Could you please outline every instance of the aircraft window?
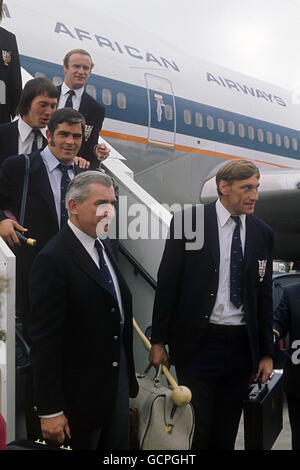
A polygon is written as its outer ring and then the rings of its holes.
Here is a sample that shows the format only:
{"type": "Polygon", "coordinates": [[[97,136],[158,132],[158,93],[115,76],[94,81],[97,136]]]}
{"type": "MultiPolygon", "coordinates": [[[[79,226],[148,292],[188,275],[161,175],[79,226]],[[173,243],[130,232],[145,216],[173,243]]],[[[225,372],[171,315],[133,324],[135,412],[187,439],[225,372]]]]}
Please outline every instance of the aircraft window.
{"type": "Polygon", "coordinates": [[[63,82],[63,81],[62,77],[58,76],[54,76],[52,80],[55,86],[58,86],[62,84],[63,82]]]}
{"type": "Polygon", "coordinates": [[[186,124],[190,125],[192,121],[192,118],[191,111],[187,109],[185,109],[184,112],[184,120],[185,124],[186,124]]]}
{"type": "Polygon", "coordinates": [[[245,128],[243,124],[239,124],[238,127],[238,132],[240,137],[244,138],[245,136],[245,128]]]}
{"type": "Polygon", "coordinates": [[[195,122],[197,127],[203,127],[203,117],[201,113],[197,112],[195,114],[195,122]]]}
{"type": "Polygon", "coordinates": [[[286,149],[290,148],[290,140],[288,136],[284,136],[284,144],[285,148],[288,148],[286,149]]]}
{"type": "Polygon", "coordinates": [[[280,134],[277,133],[275,136],[276,144],[279,148],[281,145],[281,138],[280,134]]]}
{"type": "Polygon", "coordinates": [[[165,108],[165,116],[167,120],[172,120],[173,118],[173,109],[171,105],[166,105],[165,108]]]}
{"type": "Polygon", "coordinates": [[[124,93],[120,92],[118,92],[117,95],[117,106],[121,109],[126,109],[127,105],[126,95],[124,93]]]}
{"type": "Polygon", "coordinates": [[[228,131],[230,135],[234,135],[235,133],[235,125],[233,121],[228,121],[228,131]]]}
{"type": "Polygon", "coordinates": [[[292,146],[293,150],[297,151],[298,149],[298,142],[296,138],[292,138],[292,146]]]}
{"type": "Polygon", "coordinates": [[[271,131],[267,131],[266,134],[267,143],[270,144],[274,143],[273,142],[273,136],[271,131]]]}
{"type": "Polygon", "coordinates": [[[86,88],[86,92],[95,99],[97,98],[97,96],[96,87],[93,85],[87,85],[86,88]]]}
{"type": "Polygon", "coordinates": [[[35,78],[41,77],[46,78],[46,75],[44,73],[40,72],[36,72],[34,76],[35,76],[35,78]]]}
{"type": "Polygon", "coordinates": [[[102,101],[104,105],[109,106],[112,104],[112,94],[110,90],[108,89],[103,88],[102,91],[102,101]]]}
{"type": "Polygon", "coordinates": [[[255,136],[255,134],[253,126],[248,126],[248,135],[249,139],[254,140],[255,136]]]}
{"type": "Polygon", "coordinates": [[[218,121],[218,128],[219,132],[222,132],[222,134],[225,130],[225,123],[223,119],[219,118],[218,121]]]}
{"type": "Polygon", "coordinates": [[[264,133],[262,129],[258,129],[257,132],[258,140],[259,142],[263,142],[264,140],[264,133]]]}
{"type": "Polygon", "coordinates": [[[214,120],[212,116],[208,115],[207,118],[207,126],[209,130],[213,130],[214,128],[214,120]]]}

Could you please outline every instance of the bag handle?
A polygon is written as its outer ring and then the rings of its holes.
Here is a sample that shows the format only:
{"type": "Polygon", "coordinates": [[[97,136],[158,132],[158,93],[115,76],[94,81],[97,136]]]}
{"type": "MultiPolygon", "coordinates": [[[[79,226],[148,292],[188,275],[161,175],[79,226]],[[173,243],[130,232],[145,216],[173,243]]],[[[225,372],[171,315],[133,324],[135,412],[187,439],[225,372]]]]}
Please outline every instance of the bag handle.
{"type": "Polygon", "coordinates": [[[28,188],[29,177],[30,163],[30,159],[28,155],[24,155],[25,159],[25,171],[24,176],[23,191],[21,204],[21,208],[19,222],[20,225],[23,225],[24,221],[26,205],[27,196],[28,188]]]}
{"type": "MultiPolygon", "coordinates": [[[[173,389],[172,396],[173,402],[178,406],[184,406],[190,402],[192,397],[191,391],[187,387],[183,386],[179,386],[165,365],[162,365],[162,370],[173,389]]],[[[140,329],[135,319],[133,317],[133,324],[134,328],[143,341],[147,348],[150,350],[151,344],[149,340],[148,340],[140,329]]]]}

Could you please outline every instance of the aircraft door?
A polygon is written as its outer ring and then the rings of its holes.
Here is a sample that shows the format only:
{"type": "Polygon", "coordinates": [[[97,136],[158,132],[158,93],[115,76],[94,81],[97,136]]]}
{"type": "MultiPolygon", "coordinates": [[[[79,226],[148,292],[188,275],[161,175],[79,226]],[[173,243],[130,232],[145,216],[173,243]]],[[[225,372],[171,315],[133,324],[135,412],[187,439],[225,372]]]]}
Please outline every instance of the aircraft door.
{"type": "Polygon", "coordinates": [[[145,73],[145,79],[147,88],[148,100],[148,142],[150,143],[174,148],[176,135],[176,110],[174,93],[172,84],[168,79],[147,73],[145,73]]]}

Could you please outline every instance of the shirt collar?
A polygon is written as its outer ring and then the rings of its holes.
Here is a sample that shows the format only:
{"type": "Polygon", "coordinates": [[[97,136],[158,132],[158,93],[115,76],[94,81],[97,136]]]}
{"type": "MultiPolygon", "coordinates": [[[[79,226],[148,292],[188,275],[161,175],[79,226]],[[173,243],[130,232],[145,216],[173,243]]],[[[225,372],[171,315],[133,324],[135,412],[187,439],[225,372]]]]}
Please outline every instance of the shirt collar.
{"type": "Polygon", "coordinates": [[[95,244],[95,239],[81,230],[70,221],[70,218],[67,223],[75,235],[89,253],[90,255],[93,252],[95,244]]]}
{"type": "MultiPolygon", "coordinates": [[[[230,218],[231,220],[231,215],[228,211],[223,205],[220,200],[219,198],[216,203],[216,211],[219,222],[222,228],[226,223],[227,223],[230,218]]],[[[241,214],[240,217],[242,228],[245,229],[245,224],[246,216],[245,214],[241,214]]]]}
{"type": "MultiPolygon", "coordinates": [[[[82,96],[84,91],[84,87],[81,87],[81,88],[73,90],[75,93],[76,97],[80,99],[82,96]]],[[[70,89],[66,84],[67,83],[63,82],[61,90],[61,95],[66,95],[70,89]]]]}
{"type": "MultiPolygon", "coordinates": [[[[52,153],[49,148],[49,146],[46,146],[41,152],[41,156],[44,162],[47,166],[50,173],[61,163],[52,153]]],[[[73,164],[69,166],[72,167],[72,168],[74,172],[74,162],[73,164]]]]}
{"type": "MultiPolygon", "coordinates": [[[[32,132],[33,128],[29,125],[20,117],[19,116],[18,123],[18,129],[21,141],[23,142],[27,139],[31,132],[32,132]]],[[[46,133],[46,129],[48,128],[40,128],[40,131],[47,140],[46,133]]]]}

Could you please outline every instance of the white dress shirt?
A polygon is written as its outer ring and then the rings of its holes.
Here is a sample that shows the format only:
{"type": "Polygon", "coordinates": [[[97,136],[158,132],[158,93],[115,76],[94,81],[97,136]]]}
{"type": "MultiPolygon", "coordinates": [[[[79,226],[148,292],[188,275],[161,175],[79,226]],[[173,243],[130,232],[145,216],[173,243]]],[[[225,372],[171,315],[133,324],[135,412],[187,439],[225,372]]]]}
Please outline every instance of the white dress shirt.
{"type": "MultiPolygon", "coordinates": [[[[220,254],[219,277],[219,281],[217,294],[215,304],[210,317],[210,322],[217,324],[232,325],[240,325],[245,324],[244,317],[243,305],[237,309],[230,300],[230,261],[232,237],[236,224],[231,217],[231,215],[218,199],[216,203],[216,208],[218,229],[220,254]]],[[[246,230],[246,214],[240,214],[240,233],[243,253],[244,253],[246,230]]]]}
{"type": "MultiPolygon", "coordinates": [[[[32,132],[33,128],[30,126],[20,117],[18,120],[18,154],[30,154],[32,151],[32,147],[34,136],[32,132]]],[[[37,145],[39,149],[43,147],[43,141],[41,133],[38,137],[37,145]]],[[[40,131],[47,140],[46,133],[46,128],[40,128],[40,131]]]]}
{"type": "MultiPolygon", "coordinates": [[[[68,91],[71,89],[66,85],[64,81],[61,88],[61,93],[58,104],[57,109],[59,109],[65,107],[65,104],[68,97],[68,91]]],[[[84,87],[74,90],[75,93],[76,94],[72,96],[73,108],[74,109],[78,111],[79,111],[80,104],[82,96],[84,91],[84,87]]]]}
{"type": "MultiPolygon", "coordinates": [[[[48,176],[53,194],[55,203],[56,210],[58,221],[60,227],[61,209],[61,185],[62,171],[57,167],[61,162],[53,155],[48,146],[43,150],[41,152],[41,156],[45,164],[48,176]]],[[[68,167],[68,174],[71,180],[74,176],[74,163],[68,167]]]]}

